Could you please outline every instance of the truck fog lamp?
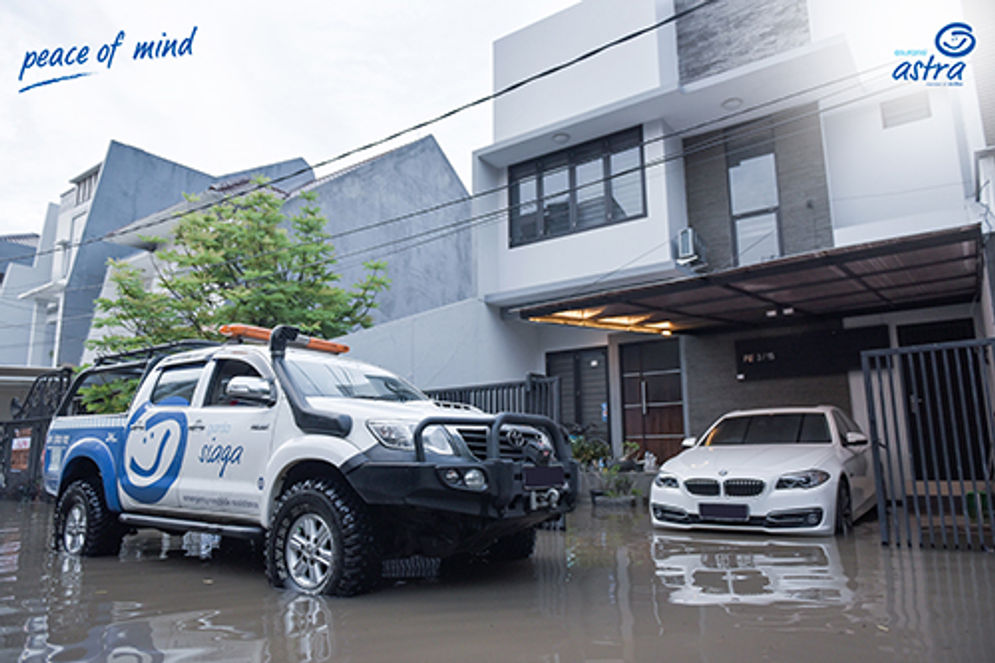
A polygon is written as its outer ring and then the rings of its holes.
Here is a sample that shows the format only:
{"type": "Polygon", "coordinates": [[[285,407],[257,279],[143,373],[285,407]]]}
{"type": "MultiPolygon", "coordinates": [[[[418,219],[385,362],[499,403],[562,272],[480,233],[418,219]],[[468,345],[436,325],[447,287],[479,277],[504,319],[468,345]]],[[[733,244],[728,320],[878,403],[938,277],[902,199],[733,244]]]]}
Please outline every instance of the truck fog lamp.
{"type": "Polygon", "coordinates": [[[455,486],[459,485],[462,479],[462,476],[458,470],[451,468],[443,472],[443,478],[445,482],[451,485],[455,486]]]}
{"type": "Polygon", "coordinates": [[[464,475],[464,485],[471,490],[484,490],[487,486],[485,474],[479,469],[473,468],[466,471],[464,475]]]}

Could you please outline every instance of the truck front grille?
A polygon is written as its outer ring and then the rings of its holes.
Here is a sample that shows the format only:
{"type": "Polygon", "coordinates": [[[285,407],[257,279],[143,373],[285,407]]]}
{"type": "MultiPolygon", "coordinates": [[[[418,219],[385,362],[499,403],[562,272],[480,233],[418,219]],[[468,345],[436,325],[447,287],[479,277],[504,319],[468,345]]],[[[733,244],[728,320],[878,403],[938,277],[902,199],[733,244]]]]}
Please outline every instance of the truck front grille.
{"type": "MultiPolygon", "coordinates": [[[[482,427],[461,427],[456,430],[464,441],[472,454],[479,460],[487,460],[487,429],[482,427]]],[[[501,458],[517,461],[525,459],[524,448],[530,437],[538,437],[537,433],[531,433],[524,431],[516,431],[522,434],[521,442],[525,442],[521,446],[517,446],[510,441],[508,431],[502,430],[499,437],[499,452],[501,458]]]]}

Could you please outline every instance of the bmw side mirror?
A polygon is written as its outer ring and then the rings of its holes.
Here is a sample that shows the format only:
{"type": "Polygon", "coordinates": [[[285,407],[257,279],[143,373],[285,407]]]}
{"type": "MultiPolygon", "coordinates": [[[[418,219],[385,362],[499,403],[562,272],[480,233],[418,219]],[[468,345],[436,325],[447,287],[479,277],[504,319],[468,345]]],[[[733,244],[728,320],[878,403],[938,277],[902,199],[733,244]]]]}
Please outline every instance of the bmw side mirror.
{"type": "Polygon", "coordinates": [[[273,404],[276,400],[270,382],[264,378],[251,376],[236,376],[229,381],[225,389],[225,395],[235,399],[268,405],[273,404]]]}
{"type": "Polygon", "coordinates": [[[694,447],[697,441],[695,437],[687,437],[682,440],[681,446],[684,448],[689,448],[694,447]]]}
{"type": "Polygon", "coordinates": [[[846,433],[844,444],[846,446],[860,446],[865,445],[869,442],[867,436],[860,432],[855,431],[851,431],[846,433]]]}

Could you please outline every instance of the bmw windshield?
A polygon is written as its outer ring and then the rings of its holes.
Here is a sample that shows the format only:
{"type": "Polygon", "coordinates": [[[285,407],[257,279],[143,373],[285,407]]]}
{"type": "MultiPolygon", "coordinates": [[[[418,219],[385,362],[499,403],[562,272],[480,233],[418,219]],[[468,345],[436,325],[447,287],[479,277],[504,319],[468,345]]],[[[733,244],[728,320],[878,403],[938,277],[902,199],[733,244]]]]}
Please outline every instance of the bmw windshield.
{"type": "Polygon", "coordinates": [[[371,366],[328,358],[304,356],[288,356],[286,362],[287,370],[291,379],[305,398],[326,397],[354,398],[393,401],[429,400],[427,396],[416,388],[397,376],[371,366]]]}
{"type": "Polygon", "coordinates": [[[703,442],[704,446],[755,445],[762,444],[827,444],[831,442],[831,436],[826,417],[820,413],[778,413],[728,417],[719,422],[707,435],[703,442]]]}

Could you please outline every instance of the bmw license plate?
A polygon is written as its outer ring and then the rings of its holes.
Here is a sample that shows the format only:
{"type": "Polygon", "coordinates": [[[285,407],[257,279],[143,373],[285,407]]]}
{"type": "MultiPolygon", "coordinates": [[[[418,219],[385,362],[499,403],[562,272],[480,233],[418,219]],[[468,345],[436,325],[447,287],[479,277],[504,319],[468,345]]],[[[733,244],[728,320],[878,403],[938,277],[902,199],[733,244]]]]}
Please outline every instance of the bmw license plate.
{"type": "Polygon", "coordinates": [[[747,504],[700,503],[699,506],[699,513],[702,519],[718,521],[741,522],[748,520],[749,515],[747,504]]]}
{"type": "Polygon", "coordinates": [[[565,474],[563,466],[549,466],[547,467],[538,466],[523,468],[523,484],[526,489],[543,488],[562,485],[565,480],[565,474]]]}

